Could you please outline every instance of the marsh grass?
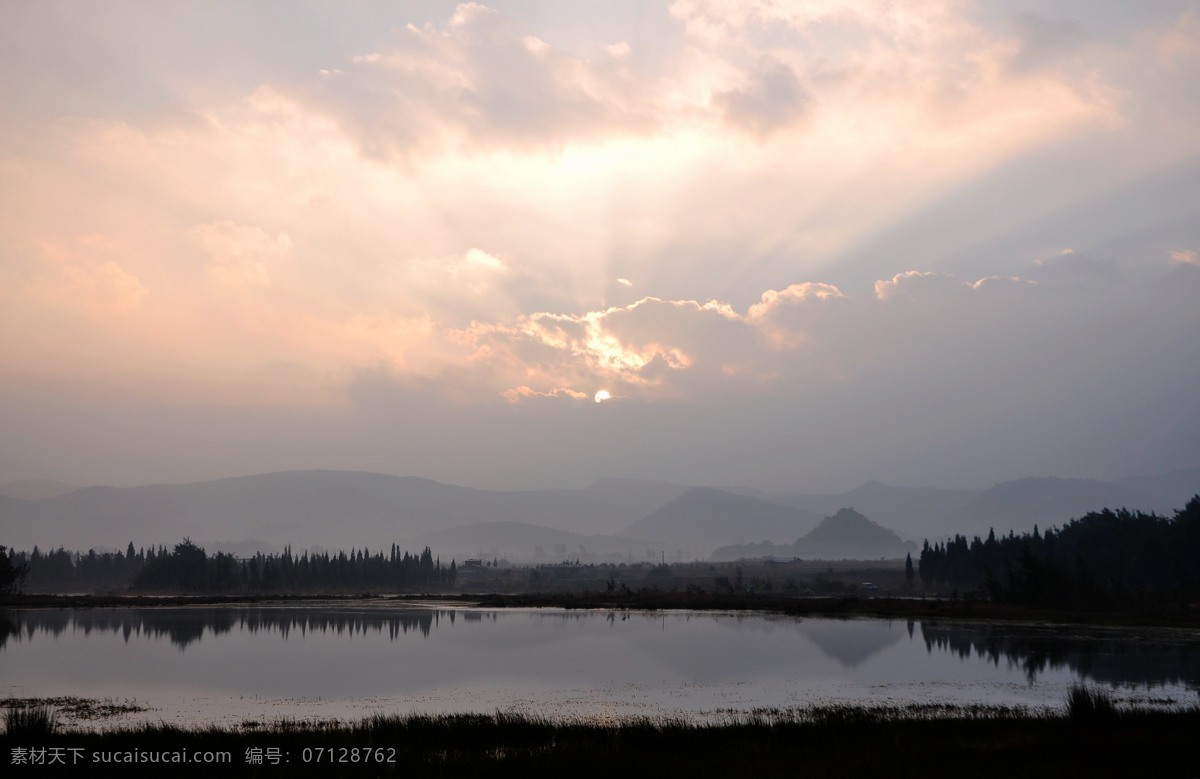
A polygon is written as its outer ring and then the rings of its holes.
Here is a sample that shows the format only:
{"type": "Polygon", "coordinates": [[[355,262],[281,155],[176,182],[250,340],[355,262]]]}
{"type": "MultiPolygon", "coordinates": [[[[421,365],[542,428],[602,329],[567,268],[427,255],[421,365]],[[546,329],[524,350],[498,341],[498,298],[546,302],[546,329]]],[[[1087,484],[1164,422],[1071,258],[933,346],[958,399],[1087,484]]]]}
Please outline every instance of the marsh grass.
{"type": "Polygon", "coordinates": [[[53,735],[58,729],[59,725],[56,711],[52,707],[42,704],[19,705],[6,708],[4,719],[6,736],[13,738],[39,738],[53,735]]]}
{"type": "Polygon", "coordinates": [[[129,699],[97,699],[74,696],[23,698],[12,697],[0,699],[0,707],[8,710],[46,708],[51,710],[60,726],[68,727],[76,723],[100,721],[146,711],[146,708],[129,699]]]}
{"type": "Polygon", "coordinates": [[[1120,712],[1112,695],[1108,692],[1099,688],[1080,684],[1075,684],[1069,689],[1066,701],[1066,709],[1068,718],[1073,722],[1080,723],[1094,723],[1111,722],[1118,718],[1120,712]]]}
{"type": "MultiPolygon", "coordinates": [[[[248,748],[276,748],[289,757],[287,776],[446,776],[595,777],[665,775],[785,777],[878,775],[881,771],[893,777],[1027,776],[1174,775],[1193,758],[1190,745],[1200,728],[1200,705],[1171,712],[1127,705],[1120,708],[1120,739],[1107,727],[1081,727],[1063,706],[1033,710],[1005,707],[911,704],[864,707],[833,705],[717,712],[705,722],[681,717],[596,718],[583,716],[553,717],[509,711],[451,714],[379,714],[348,722],[291,719],[220,726],[182,727],[164,724],[117,725],[102,731],[74,732],[62,727],[49,736],[7,735],[0,739],[0,754],[15,746],[77,746],[92,750],[227,750],[234,758],[226,777],[253,774],[243,760],[248,748]],[[318,747],[328,750],[383,750],[393,762],[368,766],[305,759],[318,747]]],[[[178,765],[172,775],[212,777],[212,766],[178,765]]],[[[284,776],[265,767],[252,775],[284,776]]]]}

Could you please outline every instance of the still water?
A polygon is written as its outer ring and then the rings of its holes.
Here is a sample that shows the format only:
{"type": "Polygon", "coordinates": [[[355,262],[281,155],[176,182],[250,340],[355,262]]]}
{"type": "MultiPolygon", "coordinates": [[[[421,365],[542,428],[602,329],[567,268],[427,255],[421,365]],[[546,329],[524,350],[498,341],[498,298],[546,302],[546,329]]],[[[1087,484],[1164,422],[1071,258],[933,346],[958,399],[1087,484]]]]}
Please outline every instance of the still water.
{"type": "Polygon", "coordinates": [[[150,710],[125,719],[189,723],[238,723],[248,719],[357,717],[375,713],[516,711],[568,717],[681,716],[702,720],[728,713],[826,703],[894,704],[927,703],[1059,706],[1072,682],[1085,681],[1113,689],[1118,699],[1166,707],[1195,704],[1200,698],[1200,634],[1194,631],[1112,629],[914,620],[796,618],[772,615],[685,612],[625,613],[423,607],[378,601],[352,605],[0,611],[0,697],[78,697],[134,701],[150,710]]]}

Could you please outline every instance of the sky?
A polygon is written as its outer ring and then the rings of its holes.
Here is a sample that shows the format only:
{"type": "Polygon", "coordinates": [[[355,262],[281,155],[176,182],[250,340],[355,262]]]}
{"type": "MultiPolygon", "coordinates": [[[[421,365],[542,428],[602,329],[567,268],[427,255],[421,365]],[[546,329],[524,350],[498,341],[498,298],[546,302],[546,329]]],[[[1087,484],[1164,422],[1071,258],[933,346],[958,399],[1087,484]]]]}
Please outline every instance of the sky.
{"type": "Polygon", "coordinates": [[[300,468],[362,469],[492,488],[579,486],[607,476],[799,490],[845,490],[869,478],[905,485],[980,486],[1029,475],[1107,478],[1200,466],[1200,2],[783,0],[424,2],[183,2],[11,0],[0,6],[0,483],[28,477],[120,485],[203,479],[300,468]]]}

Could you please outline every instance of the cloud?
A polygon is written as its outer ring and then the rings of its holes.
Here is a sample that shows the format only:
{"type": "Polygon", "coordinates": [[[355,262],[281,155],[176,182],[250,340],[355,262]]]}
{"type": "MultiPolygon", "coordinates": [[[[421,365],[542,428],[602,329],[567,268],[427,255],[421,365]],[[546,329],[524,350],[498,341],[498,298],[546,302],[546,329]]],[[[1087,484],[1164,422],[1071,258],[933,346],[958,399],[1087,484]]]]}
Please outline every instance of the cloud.
{"type": "Polygon", "coordinates": [[[830,322],[832,317],[845,309],[846,297],[838,287],[824,283],[805,282],[791,285],[779,291],[769,290],[763,293],[759,302],[749,307],[746,320],[763,331],[776,348],[794,348],[813,340],[814,334],[823,330],[830,322]]]}
{"type": "Polygon", "coordinates": [[[197,225],[191,231],[195,239],[209,256],[209,269],[213,276],[224,283],[236,286],[249,285],[269,285],[271,281],[271,269],[285,261],[292,248],[292,241],[284,232],[273,236],[260,228],[225,220],[215,222],[197,225]]]}
{"type": "Polygon", "coordinates": [[[961,3],[934,0],[902,7],[887,2],[731,3],[720,0],[685,0],[671,5],[671,16],[692,33],[707,30],[694,45],[634,63],[627,41],[579,51],[558,44],[550,33],[531,34],[517,16],[475,4],[460,5],[445,24],[406,25],[388,46],[355,55],[343,79],[320,79],[308,87],[303,100],[315,110],[333,116],[367,154],[420,161],[425,155],[505,149],[554,153],[574,144],[597,144],[616,138],[654,139],[688,130],[709,132],[726,124],[762,140],[787,127],[799,137],[845,141],[869,156],[881,141],[871,128],[886,128],[889,144],[968,143],[974,153],[996,154],[1053,136],[1082,121],[1113,115],[1112,96],[1095,68],[1031,75],[1034,66],[1071,40],[1071,25],[1023,15],[1005,35],[974,24],[961,3]]]}
{"type": "Polygon", "coordinates": [[[481,373],[474,386],[483,388],[495,382],[503,383],[502,397],[513,398],[510,388],[526,386],[544,394],[564,388],[606,387],[615,395],[650,401],[694,395],[701,386],[714,387],[750,354],[760,349],[752,343],[759,336],[729,305],[714,301],[668,300],[644,298],[630,304],[574,314],[536,313],[509,323],[475,323],[454,336],[469,350],[468,369],[481,373]]]}
{"type": "Polygon", "coordinates": [[[103,235],[90,235],[68,245],[46,242],[41,245],[42,259],[48,272],[33,283],[35,293],[54,301],[58,305],[77,308],[102,315],[106,313],[129,313],[139,308],[150,291],[143,283],[112,257],[119,248],[103,235]]]}
{"type": "Polygon", "coordinates": [[[908,271],[875,283],[875,295],[857,299],[828,283],[806,282],[766,292],[743,313],[720,301],[672,300],[647,297],[629,304],[573,314],[538,313],[510,323],[478,323],[458,334],[473,356],[471,370],[485,370],[492,379],[475,381],[480,388],[495,380],[506,385],[500,392],[507,399],[557,392],[562,388],[608,387],[627,398],[649,401],[692,402],[733,392],[767,396],[803,384],[835,384],[879,370],[883,364],[904,365],[906,372],[921,363],[946,369],[947,355],[965,356],[990,347],[1008,352],[1060,313],[1076,312],[1089,293],[1081,290],[1068,297],[1046,297],[1036,283],[1016,277],[993,276],[966,283],[948,274],[908,271]],[[1019,320],[1010,319],[1015,306],[1025,313],[1019,320]]]}
{"type": "MultiPolygon", "coordinates": [[[[1193,364],[1194,289],[1197,134],[1195,11],[1167,19],[1130,5],[1131,23],[1114,32],[1104,9],[1078,5],[1079,23],[1030,15],[1000,20],[971,2],[680,0],[666,14],[623,7],[594,26],[508,7],[390,8],[386,21],[316,30],[312,46],[287,53],[241,18],[200,16],[228,34],[187,43],[157,15],[131,39],[128,25],[85,24],[89,47],[73,48],[61,15],[31,4],[20,32],[40,54],[0,77],[18,100],[0,121],[0,362],[7,382],[23,388],[34,375],[72,386],[101,382],[160,403],[329,409],[348,405],[367,418],[428,414],[430,429],[455,425],[466,409],[527,420],[564,419],[602,387],[626,399],[610,411],[645,421],[676,413],[681,436],[695,420],[772,419],[745,448],[774,439],[782,462],[804,446],[801,418],[828,440],[862,427],[930,443],[944,407],[952,430],[975,431],[1043,409],[1098,426],[1145,389],[1119,371],[1158,376],[1193,364]],[[79,51],[132,51],[122,68],[88,56],[89,68],[60,66],[79,51]],[[1079,411],[1097,387],[1113,389],[1091,418],[1079,411]],[[1029,263],[1064,244],[1078,251],[1029,263]],[[221,68],[182,66],[182,59],[223,63],[221,68]]],[[[695,433],[695,458],[705,443],[724,438],[695,433]]]]}
{"type": "Polygon", "coordinates": [[[1096,284],[1115,285],[1123,282],[1123,272],[1115,257],[1097,257],[1067,249],[1054,256],[1037,261],[1022,271],[1032,279],[1043,283],[1065,285],[1092,285],[1096,284]]]}
{"type": "Polygon", "coordinates": [[[595,58],[561,50],[551,41],[517,30],[510,16],[478,4],[459,4],[445,26],[409,24],[399,31],[391,46],[355,56],[345,77],[334,83],[313,85],[308,97],[316,107],[333,113],[359,140],[366,153],[387,156],[432,150],[440,153],[471,145],[560,148],[570,139],[599,137],[611,132],[639,134],[655,126],[653,107],[644,98],[645,86],[620,66],[630,51],[628,44],[609,45],[607,57],[595,58]]]}
{"type": "Polygon", "coordinates": [[[909,271],[895,275],[892,279],[875,281],[875,297],[881,301],[906,301],[913,302],[932,297],[961,296],[966,294],[972,286],[948,274],[917,271],[909,271]]]}
{"type": "Polygon", "coordinates": [[[678,0],[669,7],[672,16],[686,21],[689,32],[711,38],[727,38],[756,25],[783,25],[800,31],[833,26],[857,27],[878,35],[922,41],[943,37],[960,27],[959,12],[962,4],[951,0],[922,0],[901,4],[880,0],[820,0],[802,3],[783,3],[770,0],[678,0]]]}
{"type": "Polygon", "coordinates": [[[613,57],[620,60],[629,57],[632,49],[628,42],[622,41],[605,46],[605,50],[613,57]]]}
{"type": "Polygon", "coordinates": [[[764,318],[774,310],[790,303],[794,303],[815,300],[819,301],[838,300],[845,297],[839,288],[834,285],[818,282],[805,282],[791,285],[781,291],[769,290],[763,293],[760,302],[751,307],[749,313],[751,318],[764,318]]]}
{"type": "Polygon", "coordinates": [[[1188,69],[1200,66],[1200,12],[1189,10],[1183,13],[1172,27],[1158,35],[1154,43],[1161,62],[1171,68],[1188,69]]]}
{"type": "MultiPolygon", "coordinates": [[[[759,469],[783,473],[779,460],[748,454],[769,452],[815,471],[888,458],[910,465],[983,438],[1037,440],[1085,435],[1091,420],[1107,417],[1139,394],[1140,376],[1159,375],[1175,387],[1189,346],[1185,335],[1200,325],[1183,289],[1159,279],[1100,286],[1044,285],[1020,278],[993,275],[972,281],[917,270],[879,280],[883,295],[850,293],[828,283],[804,282],[765,292],[745,310],[720,301],[644,298],[627,305],[523,316],[510,321],[480,322],[453,334],[458,356],[427,380],[430,388],[453,384],[459,395],[438,400],[446,414],[474,414],[489,406],[551,410],[591,408],[598,387],[624,399],[617,415],[607,422],[617,439],[633,435],[642,445],[621,455],[662,474],[641,448],[661,439],[677,449],[686,440],[724,467],[732,467],[724,446],[744,450],[759,469]]],[[[1007,444],[983,458],[995,463],[1017,450],[1007,444]]],[[[555,417],[568,430],[577,422],[555,417]]]]}
{"type": "Polygon", "coordinates": [[[1200,266],[1200,253],[1192,249],[1176,249],[1169,252],[1169,258],[1172,265],[1181,266],[1200,266]]]}
{"type": "Polygon", "coordinates": [[[556,388],[546,391],[538,391],[524,385],[505,390],[499,394],[508,403],[518,403],[526,400],[543,399],[561,399],[579,401],[588,399],[588,393],[567,388],[556,388]]]}
{"type": "MultiPolygon", "coordinates": [[[[22,160],[29,173],[14,176],[9,212],[22,213],[64,197],[80,205],[59,228],[84,234],[117,226],[129,255],[113,261],[140,280],[164,271],[158,258],[204,253],[209,276],[298,304],[306,296],[317,310],[304,315],[345,320],[355,312],[428,314],[452,327],[537,310],[573,310],[600,305],[613,276],[638,279],[638,290],[664,298],[704,300],[713,288],[741,301],[816,269],[960,180],[1095,119],[1104,106],[1049,76],[1032,86],[971,58],[991,40],[950,6],[922,9],[924,22],[881,4],[824,4],[804,11],[753,7],[728,46],[667,48],[649,64],[633,52],[618,63],[599,45],[590,50],[512,14],[467,5],[437,22],[401,28],[387,45],[355,51],[337,76],[257,86],[242,99],[199,105],[189,123],[155,125],[104,119],[64,121],[47,140],[42,160],[22,160]],[[824,25],[885,31],[908,43],[882,48],[853,35],[831,53],[805,29],[824,25]],[[456,264],[470,246],[504,260],[508,273],[456,264]],[[686,256],[677,271],[661,258],[686,256]],[[614,256],[629,264],[600,271],[614,256]],[[128,185],[116,191],[104,184],[116,177],[128,185]],[[779,27],[765,36],[759,19],[779,27]]],[[[729,10],[699,3],[692,14],[729,10]]]]}
{"type": "Polygon", "coordinates": [[[497,13],[495,9],[473,2],[468,2],[457,5],[449,23],[451,27],[461,27],[486,18],[497,13]]]}
{"type": "Polygon", "coordinates": [[[1026,12],[1016,16],[1011,23],[1013,34],[1011,55],[1009,65],[1015,73],[1028,73],[1043,70],[1061,62],[1071,54],[1073,50],[1087,42],[1087,38],[1078,23],[1063,19],[1049,19],[1033,12],[1026,12]]]}
{"type": "Polygon", "coordinates": [[[783,63],[766,63],[761,70],[753,75],[749,83],[737,89],[717,92],[714,96],[713,101],[724,113],[726,120],[732,125],[759,135],[767,135],[803,116],[808,97],[806,91],[790,67],[783,63]]]}
{"type": "Polygon", "coordinates": [[[503,261],[481,249],[472,246],[461,257],[409,260],[405,265],[409,281],[432,292],[436,290],[451,296],[466,295],[477,296],[487,293],[496,282],[510,275],[512,271],[503,261]]]}

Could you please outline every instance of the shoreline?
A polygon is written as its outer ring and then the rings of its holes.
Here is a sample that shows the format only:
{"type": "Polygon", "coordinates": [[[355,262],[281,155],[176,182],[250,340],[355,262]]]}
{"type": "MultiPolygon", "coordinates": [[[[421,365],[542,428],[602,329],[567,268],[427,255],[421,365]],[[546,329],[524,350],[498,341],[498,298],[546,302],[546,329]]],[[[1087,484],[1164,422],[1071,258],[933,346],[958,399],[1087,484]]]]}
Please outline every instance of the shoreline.
{"type": "Polygon", "coordinates": [[[701,594],[682,592],[660,592],[617,594],[558,592],[513,594],[477,593],[292,593],[227,595],[133,594],[71,595],[39,594],[0,597],[0,609],[66,609],[183,607],[252,605],[343,604],[383,601],[403,605],[439,605],[488,608],[556,608],[568,610],[645,611],[677,610],[775,613],[800,617],[874,617],[886,619],[943,619],[1087,625],[1119,627],[1159,627],[1200,629],[1200,608],[1159,607],[1102,611],[1031,608],[972,600],[921,597],[789,596],[762,594],[701,594]]]}

